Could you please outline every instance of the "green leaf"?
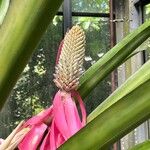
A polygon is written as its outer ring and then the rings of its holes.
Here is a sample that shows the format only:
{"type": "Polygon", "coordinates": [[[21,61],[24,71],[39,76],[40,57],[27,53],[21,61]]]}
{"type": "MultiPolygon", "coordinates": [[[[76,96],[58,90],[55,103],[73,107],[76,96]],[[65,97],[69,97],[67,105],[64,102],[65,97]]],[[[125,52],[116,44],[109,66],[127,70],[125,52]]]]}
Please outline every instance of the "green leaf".
{"type": "Polygon", "coordinates": [[[3,24],[0,28],[0,110],[8,97],[11,91],[18,79],[20,75],[32,54],[37,45],[45,31],[55,15],[63,0],[12,0],[11,3],[7,16],[5,19],[5,24],[3,24]]]}
{"type": "Polygon", "coordinates": [[[150,140],[146,141],[137,145],[130,149],[131,150],[149,150],[150,148],[150,140]]]}
{"type": "Polygon", "coordinates": [[[9,6],[10,0],[0,0],[0,24],[1,26],[5,17],[9,6]]]}
{"type": "Polygon", "coordinates": [[[121,64],[123,63],[127,56],[128,56],[141,44],[149,37],[150,37],[150,20],[146,22],[126,37],[119,43],[109,51],[91,67],[81,76],[80,81],[80,85],[78,89],[78,90],[83,98],[89,94],[89,92],[95,88],[97,84],[101,81],[116,68],[121,64]]]}
{"type": "Polygon", "coordinates": [[[121,86],[114,92],[100,105],[88,116],[88,122],[89,122],[99,115],[101,113],[107,109],[115,103],[117,102],[121,99],[126,95],[133,91],[134,90],[139,86],[146,82],[150,79],[150,61],[146,63],[148,64],[143,66],[145,67],[143,67],[137,72],[133,75],[121,86]]]}
{"type": "Polygon", "coordinates": [[[91,149],[93,150],[102,149],[102,150],[107,148],[117,140],[125,135],[143,122],[150,117],[150,81],[150,61],[147,62],[147,63],[142,66],[140,70],[126,81],[124,85],[117,90],[101,105],[100,104],[101,109],[98,110],[100,111],[95,113],[97,113],[94,119],[90,122],[82,129],[76,134],[72,137],[63,145],[58,149],[61,150],[69,150],[67,149],[76,150],[80,149],[85,150],[91,149]]]}

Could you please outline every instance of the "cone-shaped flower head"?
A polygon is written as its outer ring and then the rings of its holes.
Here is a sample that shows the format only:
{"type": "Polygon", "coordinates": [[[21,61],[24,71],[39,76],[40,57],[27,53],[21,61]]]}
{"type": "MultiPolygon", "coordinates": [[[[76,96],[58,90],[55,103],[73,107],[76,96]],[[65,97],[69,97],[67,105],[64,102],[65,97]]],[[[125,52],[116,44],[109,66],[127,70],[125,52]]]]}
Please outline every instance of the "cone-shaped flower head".
{"type": "Polygon", "coordinates": [[[67,91],[75,90],[77,87],[79,83],[79,78],[82,72],[83,61],[85,53],[85,35],[83,31],[80,27],[76,25],[77,26],[73,26],[72,29],[67,32],[65,36],[61,50],[60,56],[57,64],[54,76],[55,77],[54,81],[57,87],[60,89],[67,91]]]}

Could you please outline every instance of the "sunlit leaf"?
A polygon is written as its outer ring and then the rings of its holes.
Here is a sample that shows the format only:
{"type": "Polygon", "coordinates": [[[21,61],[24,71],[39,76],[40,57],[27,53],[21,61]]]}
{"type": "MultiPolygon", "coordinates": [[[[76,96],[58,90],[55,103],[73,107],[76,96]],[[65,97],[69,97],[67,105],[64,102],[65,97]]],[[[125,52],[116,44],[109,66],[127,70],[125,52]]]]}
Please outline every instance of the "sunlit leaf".
{"type": "Polygon", "coordinates": [[[1,26],[5,17],[9,6],[10,0],[0,0],[0,24],[1,26]]]}
{"type": "Polygon", "coordinates": [[[137,145],[130,149],[131,150],[149,150],[150,146],[150,140],[146,141],[137,145]]]}

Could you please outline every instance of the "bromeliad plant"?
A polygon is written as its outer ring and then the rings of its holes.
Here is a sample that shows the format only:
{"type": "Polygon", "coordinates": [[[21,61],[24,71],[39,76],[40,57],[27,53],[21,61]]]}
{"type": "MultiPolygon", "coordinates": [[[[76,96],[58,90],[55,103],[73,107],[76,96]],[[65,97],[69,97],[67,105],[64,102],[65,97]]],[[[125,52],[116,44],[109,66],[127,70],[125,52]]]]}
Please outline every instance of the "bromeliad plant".
{"type": "MultiPolygon", "coordinates": [[[[84,104],[79,94],[76,90],[79,84],[79,78],[82,72],[82,68],[85,52],[85,36],[83,30],[78,26],[74,26],[66,35],[63,41],[60,46],[57,57],[56,61],[56,65],[54,77],[55,77],[54,81],[59,90],[56,94],[53,101],[53,105],[49,108],[41,112],[41,113],[25,122],[18,132],[23,132],[21,131],[27,130],[28,132],[21,141],[18,141],[18,150],[35,150],[39,148],[41,150],[55,150],[69,138],[77,132],[83,127],[85,126],[86,122],[86,113],[85,109],[84,104]],[[82,116],[82,121],[81,121],[76,104],[75,100],[77,100],[79,104],[81,110],[82,116]]],[[[2,150],[6,148],[5,144],[8,140],[6,139],[5,143],[1,145],[0,149],[2,150]]],[[[12,145],[12,141],[8,146],[12,145]]]]}
{"type": "MultiPolygon", "coordinates": [[[[81,76],[78,89],[77,86],[79,80],[75,73],[72,75],[66,80],[66,74],[69,71],[61,66],[68,61],[63,62],[62,57],[66,56],[66,53],[60,50],[57,60],[59,60],[56,66],[55,83],[61,90],[55,95],[53,106],[47,109],[42,113],[34,117],[26,122],[23,127],[25,129],[26,135],[25,137],[19,146],[21,147],[24,141],[28,146],[28,140],[35,136],[33,135],[38,135],[33,142],[33,146],[37,146],[42,141],[43,148],[47,146],[52,146],[57,147],[63,143],[58,149],[63,150],[78,150],[97,149],[106,150],[113,143],[150,117],[150,68],[150,60],[134,75],[129,78],[124,85],[123,85],[110,96],[95,110],[89,115],[87,124],[84,128],[85,122],[85,110],[82,101],[79,102],[83,116],[81,121],[76,110],[75,102],[71,100],[75,96],[77,100],[81,100],[79,95],[77,90],[83,98],[101,81],[112,71],[125,61],[128,56],[141,44],[150,36],[150,20],[130,34],[112,49],[81,76]],[[59,115],[68,120],[67,123],[63,123],[65,127],[69,121],[71,128],[66,131],[67,128],[62,128],[55,119],[59,115]],[[66,112],[72,113],[73,119],[76,120],[75,126],[71,124],[70,118],[70,114],[60,114],[59,110],[67,110],[66,112]],[[69,104],[61,100],[62,97],[68,100],[69,104]],[[61,107],[61,109],[56,109],[54,105],[58,107],[58,103],[61,107]],[[71,135],[81,128],[83,128],[73,136],[71,135]],[[44,132],[46,133],[45,138],[41,139],[44,132]],[[61,77],[62,70],[66,71],[61,77]],[[74,82],[74,74],[77,78],[74,82]],[[42,131],[37,134],[35,133],[38,131],[42,131]]],[[[49,14],[48,8],[51,7],[51,9],[57,8],[61,2],[57,0],[53,3],[48,0],[29,0],[13,2],[10,11],[6,17],[6,22],[2,26],[0,30],[1,39],[0,44],[0,56],[0,100],[2,105],[9,93],[30,56],[41,35],[48,24],[49,14]],[[22,13],[17,13],[16,20],[19,20],[19,24],[17,21],[9,24],[9,19],[13,17],[11,12],[16,10],[16,6],[22,6],[16,11],[20,11],[22,13]],[[28,3],[28,10],[24,14],[23,4],[28,3]],[[24,23],[30,16],[31,20],[25,24],[24,23]],[[45,18],[44,22],[40,23],[42,18],[45,18]],[[24,50],[29,49],[29,54],[24,50]],[[34,30],[37,26],[40,30],[34,30]],[[11,32],[17,28],[17,32],[11,32]],[[21,5],[15,5],[15,3],[19,3],[21,5]],[[44,28],[40,26],[44,24],[44,28]],[[7,59],[10,51],[9,59],[7,59]],[[23,36],[18,36],[22,33],[23,36]],[[46,5],[51,3],[53,5],[46,5]],[[37,36],[35,39],[35,32],[37,36]],[[15,39],[17,42],[13,43],[15,39]],[[21,31],[22,27],[24,32],[21,31]],[[18,62],[22,61],[19,65],[18,62]],[[4,63],[6,67],[3,67],[4,63]],[[8,78],[10,82],[8,84],[8,78]],[[30,28],[32,29],[30,33],[30,28]]],[[[61,47],[68,48],[64,41],[61,47]]],[[[25,133],[21,133],[23,138],[25,133]]],[[[67,69],[70,66],[68,63],[67,69]]],[[[52,16],[54,14],[52,10],[52,16]]],[[[137,149],[139,150],[139,145],[137,149]]]]}

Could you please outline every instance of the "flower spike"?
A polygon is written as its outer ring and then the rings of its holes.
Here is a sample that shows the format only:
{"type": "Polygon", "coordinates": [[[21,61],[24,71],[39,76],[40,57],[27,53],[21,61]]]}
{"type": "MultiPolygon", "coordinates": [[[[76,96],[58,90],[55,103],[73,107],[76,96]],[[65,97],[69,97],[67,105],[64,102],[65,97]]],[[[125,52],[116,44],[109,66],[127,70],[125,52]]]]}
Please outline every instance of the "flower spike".
{"type": "Polygon", "coordinates": [[[62,90],[67,91],[75,90],[78,86],[79,82],[79,78],[82,72],[83,61],[85,54],[85,35],[83,31],[80,27],[76,25],[77,26],[72,27],[72,28],[66,35],[64,39],[63,44],[61,48],[62,49],[60,53],[59,51],[59,59],[57,56],[57,60],[58,62],[56,66],[55,71],[54,77],[55,77],[54,81],[57,87],[62,90]]]}

